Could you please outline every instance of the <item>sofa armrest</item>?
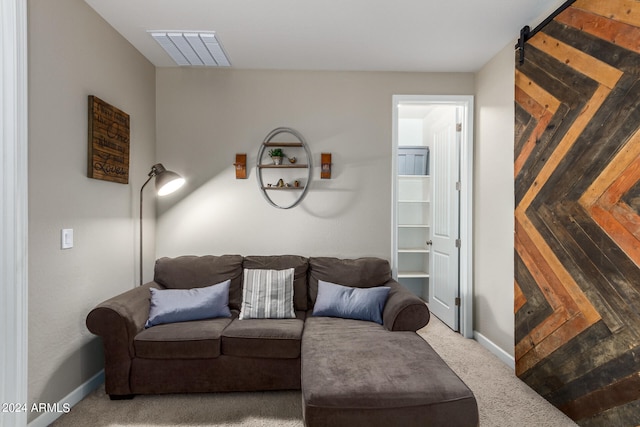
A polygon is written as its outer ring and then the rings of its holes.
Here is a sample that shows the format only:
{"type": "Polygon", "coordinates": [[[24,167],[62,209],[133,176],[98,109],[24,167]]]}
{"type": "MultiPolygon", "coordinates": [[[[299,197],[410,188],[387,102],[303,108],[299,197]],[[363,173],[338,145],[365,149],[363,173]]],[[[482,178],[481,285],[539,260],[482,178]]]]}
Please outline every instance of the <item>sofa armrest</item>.
{"type": "Polygon", "coordinates": [[[129,382],[129,374],[134,352],[133,344],[134,338],[143,328],[149,314],[150,298],[149,287],[164,288],[153,281],[142,286],[132,289],[103,302],[90,311],[86,319],[87,329],[102,338],[105,358],[105,387],[108,394],[114,396],[131,394],[129,382]]]}
{"type": "Polygon", "coordinates": [[[412,293],[405,287],[393,279],[383,285],[391,288],[383,313],[383,324],[385,328],[391,331],[416,331],[427,325],[430,319],[430,312],[424,301],[412,293]]]}

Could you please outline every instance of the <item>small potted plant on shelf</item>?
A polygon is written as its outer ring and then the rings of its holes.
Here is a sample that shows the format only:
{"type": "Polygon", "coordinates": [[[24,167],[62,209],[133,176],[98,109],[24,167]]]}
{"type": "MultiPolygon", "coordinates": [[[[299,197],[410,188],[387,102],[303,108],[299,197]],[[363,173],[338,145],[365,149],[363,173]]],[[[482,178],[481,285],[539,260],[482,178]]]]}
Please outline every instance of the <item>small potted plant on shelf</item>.
{"type": "Polygon", "coordinates": [[[282,164],[282,160],[284,156],[282,149],[278,148],[273,149],[269,150],[269,155],[272,159],[275,165],[280,165],[282,164]]]}

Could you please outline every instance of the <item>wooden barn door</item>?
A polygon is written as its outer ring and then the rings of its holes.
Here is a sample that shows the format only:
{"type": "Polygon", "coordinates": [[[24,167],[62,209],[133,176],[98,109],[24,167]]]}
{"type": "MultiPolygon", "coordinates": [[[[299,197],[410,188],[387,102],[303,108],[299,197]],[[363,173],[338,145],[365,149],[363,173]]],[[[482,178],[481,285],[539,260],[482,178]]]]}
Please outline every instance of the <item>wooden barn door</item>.
{"type": "Polygon", "coordinates": [[[516,373],[524,381],[582,426],[637,426],[640,422],[640,2],[635,0],[577,0],[525,44],[525,63],[516,62],[515,115],[515,341],[516,373]]]}

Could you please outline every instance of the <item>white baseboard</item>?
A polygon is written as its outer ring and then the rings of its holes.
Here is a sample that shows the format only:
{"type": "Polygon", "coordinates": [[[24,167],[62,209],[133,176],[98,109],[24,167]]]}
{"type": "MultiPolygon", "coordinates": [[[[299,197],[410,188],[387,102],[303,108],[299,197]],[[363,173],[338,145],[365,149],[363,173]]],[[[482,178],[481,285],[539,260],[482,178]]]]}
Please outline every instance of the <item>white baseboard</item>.
{"type": "Polygon", "coordinates": [[[96,389],[104,382],[104,369],[103,369],[87,381],[66,396],[54,406],[60,410],[53,412],[44,412],[28,424],[28,427],[47,427],[61,416],[64,414],[63,408],[71,408],[96,389]]]}
{"type": "Polygon", "coordinates": [[[511,368],[515,370],[515,358],[505,351],[479,332],[474,331],[473,335],[475,340],[488,350],[511,368]]]}

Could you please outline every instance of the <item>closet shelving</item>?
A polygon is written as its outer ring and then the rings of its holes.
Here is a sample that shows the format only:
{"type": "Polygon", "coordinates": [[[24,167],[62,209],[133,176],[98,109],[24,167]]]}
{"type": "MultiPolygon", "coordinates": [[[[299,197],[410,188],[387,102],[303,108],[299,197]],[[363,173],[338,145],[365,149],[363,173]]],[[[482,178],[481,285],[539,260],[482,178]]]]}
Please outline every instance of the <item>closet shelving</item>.
{"type": "Polygon", "coordinates": [[[429,271],[428,267],[430,250],[430,210],[431,206],[430,197],[430,175],[398,175],[398,182],[399,195],[398,202],[398,280],[411,279],[418,282],[419,286],[428,285],[429,271]]]}

